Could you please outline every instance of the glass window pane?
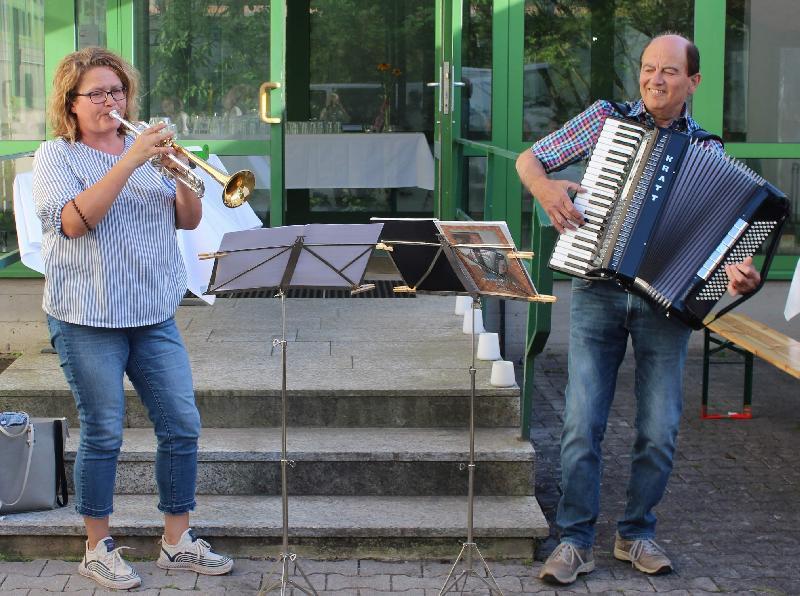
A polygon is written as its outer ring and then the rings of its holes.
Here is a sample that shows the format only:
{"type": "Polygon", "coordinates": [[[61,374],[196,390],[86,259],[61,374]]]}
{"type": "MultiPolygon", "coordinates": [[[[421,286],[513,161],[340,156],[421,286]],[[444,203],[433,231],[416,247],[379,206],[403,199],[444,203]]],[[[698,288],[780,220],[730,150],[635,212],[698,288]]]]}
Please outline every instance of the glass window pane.
{"type": "Polygon", "coordinates": [[[748,159],[742,161],[782,191],[786,193],[791,202],[791,215],[784,227],[777,254],[788,255],[800,255],[800,158],[793,159],[748,159]]]}
{"type": "Polygon", "coordinates": [[[458,206],[474,220],[484,220],[484,201],[486,194],[486,171],[488,160],[486,157],[477,156],[479,157],[465,157],[462,175],[462,183],[463,187],[461,195],[461,205],[458,206]]]}
{"type": "Polygon", "coordinates": [[[107,23],[106,19],[107,7],[107,0],[76,0],[77,34],[77,45],[79,49],[94,46],[107,47],[107,23]]]}
{"type": "Polygon", "coordinates": [[[466,84],[461,90],[461,118],[462,122],[461,133],[464,138],[486,140],[491,139],[492,99],[492,18],[493,0],[464,0],[463,7],[462,40],[462,66],[461,81],[466,84]]]}
{"type": "Polygon", "coordinates": [[[34,140],[43,139],[45,135],[45,97],[46,93],[44,77],[44,0],[30,0],[26,2],[0,2],[0,140],[34,140]]]}
{"type": "Polygon", "coordinates": [[[525,0],[525,32],[523,98],[523,140],[535,140],[545,135],[598,99],[633,100],[640,98],[638,88],[639,57],[649,38],[668,30],[692,37],[695,0],[525,0]]]}
{"type": "MultiPolygon", "coordinates": [[[[9,253],[16,251],[18,247],[13,201],[13,185],[15,177],[19,174],[31,172],[33,159],[29,157],[15,159],[0,159],[0,263],[11,264],[2,257],[7,257],[9,253]]],[[[28,197],[31,202],[33,197],[28,197]]]]}
{"type": "Polygon", "coordinates": [[[309,119],[342,123],[352,130],[401,131],[422,131],[433,137],[433,92],[424,85],[434,79],[434,3],[428,0],[348,0],[311,0],[310,7],[309,89],[309,119]]]}
{"type": "Polygon", "coordinates": [[[139,36],[137,64],[143,79],[141,118],[168,117],[177,125],[179,141],[211,139],[265,139],[268,135],[268,126],[260,121],[258,113],[258,88],[269,77],[269,1],[243,2],[236,0],[147,0],[146,13],[137,15],[139,36]]]}
{"type": "Polygon", "coordinates": [[[796,0],[728,0],[727,5],[725,59],[724,136],[725,141],[750,142],[800,142],[800,37],[798,24],[798,4],[796,0]]]}

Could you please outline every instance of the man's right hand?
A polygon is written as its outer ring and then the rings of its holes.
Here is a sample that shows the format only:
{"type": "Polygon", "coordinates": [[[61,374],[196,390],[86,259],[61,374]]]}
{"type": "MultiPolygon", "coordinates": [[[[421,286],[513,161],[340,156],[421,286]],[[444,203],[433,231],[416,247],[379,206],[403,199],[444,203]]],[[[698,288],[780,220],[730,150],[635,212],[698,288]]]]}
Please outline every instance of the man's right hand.
{"type": "Polygon", "coordinates": [[[555,180],[544,178],[538,180],[535,189],[529,189],[542,207],[559,233],[563,233],[568,229],[574,230],[585,223],[583,216],[574,206],[569,193],[585,192],[585,189],[575,182],[564,180],[555,180]]]}
{"type": "Polygon", "coordinates": [[[555,180],[548,178],[543,166],[530,150],[526,150],[521,153],[516,162],[516,168],[522,184],[529,190],[542,207],[559,233],[563,233],[568,229],[575,229],[586,222],[579,211],[575,208],[569,195],[570,192],[576,193],[586,191],[579,184],[565,180],[555,180]]]}

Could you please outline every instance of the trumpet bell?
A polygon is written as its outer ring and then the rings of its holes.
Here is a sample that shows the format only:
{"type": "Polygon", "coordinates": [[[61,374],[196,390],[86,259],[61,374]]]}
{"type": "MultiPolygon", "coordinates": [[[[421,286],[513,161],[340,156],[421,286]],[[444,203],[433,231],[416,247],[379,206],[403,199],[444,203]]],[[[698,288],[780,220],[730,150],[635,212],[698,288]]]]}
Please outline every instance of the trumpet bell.
{"type": "Polygon", "coordinates": [[[253,172],[246,170],[242,170],[230,176],[224,187],[222,200],[225,206],[231,208],[235,208],[240,206],[248,200],[254,189],[255,185],[255,178],[253,172]]]}

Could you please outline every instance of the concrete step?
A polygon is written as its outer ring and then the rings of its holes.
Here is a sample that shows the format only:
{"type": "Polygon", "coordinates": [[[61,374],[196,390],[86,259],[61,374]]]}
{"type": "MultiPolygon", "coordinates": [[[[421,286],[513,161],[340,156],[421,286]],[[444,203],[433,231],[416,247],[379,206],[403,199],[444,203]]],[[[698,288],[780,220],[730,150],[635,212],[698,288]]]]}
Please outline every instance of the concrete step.
{"type": "MultiPolygon", "coordinates": [[[[467,474],[460,464],[468,462],[469,436],[467,429],[349,428],[303,428],[288,428],[287,437],[288,458],[296,463],[287,473],[289,493],[299,495],[407,495],[461,495],[466,493],[467,474]]],[[[280,495],[280,428],[232,429],[205,428],[202,432],[198,462],[198,494],[221,495],[280,495]]],[[[476,453],[475,492],[481,495],[533,495],[535,454],[530,442],[521,440],[518,428],[476,429],[475,449],[476,453]]],[[[118,465],[116,494],[155,494],[154,467],[156,441],[152,429],[126,429],[118,465]]],[[[74,429],[67,445],[68,474],[71,483],[71,469],[78,443],[79,430],[74,429]]]]}
{"type": "MultiPolygon", "coordinates": [[[[443,370],[416,370],[403,377],[377,376],[353,372],[347,380],[341,373],[337,376],[339,388],[329,387],[324,371],[316,371],[318,388],[304,388],[287,391],[289,427],[467,427],[469,415],[469,375],[465,369],[456,373],[443,370]]],[[[249,372],[239,371],[238,387],[232,381],[229,388],[204,389],[196,386],[196,399],[204,426],[222,428],[275,427],[280,425],[281,399],[279,388],[259,388],[258,378],[263,372],[256,368],[249,372]]],[[[67,416],[71,426],[76,426],[77,416],[74,400],[59,369],[36,368],[36,359],[22,356],[0,375],[0,410],[23,410],[40,417],[67,416]]],[[[476,427],[509,427],[519,425],[519,387],[499,388],[477,386],[476,391],[476,427]]],[[[126,427],[151,427],[146,411],[133,389],[127,389],[126,427]]],[[[55,363],[57,356],[46,356],[55,363]]]]}
{"type": "MultiPolygon", "coordinates": [[[[469,367],[472,361],[470,336],[461,333],[462,318],[453,314],[455,297],[420,296],[412,300],[383,299],[355,300],[300,299],[287,301],[287,375],[290,426],[369,427],[465,427],[468,419],[469,367]]],[[[280,425],[281,351],[272,347],[272,339],[281,333],[280,302],[272,299],[220,299],[213,307],[197,306],[181,307],[175,316],[191,358],[194,385],[204,426],[227,428],[274,426],[280,425]]],[[[74,404],[56,355],[31,350],[22,355],[0,377],[0,409],[26,410],[38,416],[66,416],[74,426],[76,418],[74,404]]],[[[519,425],[519,387],[497,388],[490,386],[491,362],[476,361],[476,426],[509,427],[519,425]]],[[[132,388],[128,385],[127,427],[150,427],[150,423],[132,388]]]]}
{"type": "MultiPolygon", "coordinates": [[[[467,496],[430,497],[298,496],[288,500],[290,547],[301,555],[325,558],[360,557],[399,559],[437,557],[454,559],[466,537],[467,496]]],[[[278,555],[282,533],[281,498],[257,496],[200,496],[191,523],[200,535],[210,539],[217,550],[237,556],[265,557],[278,555]]],[[[482,496],[474,500],[474,539],[484,555],[490,558],[532,558],[535,541],[548,535],[547,523],[535,498],[482,496]]],[[[0,552],[12,557],[50,558],[81,557],[84,533],[82,520],[70,506],[57,510],[26,514],[6,515],[0,525],[0,552]]],[[[120,544],[137,547],[136,557],[156,557],[158,550],[156,542],[162,531],[162,520],[155,495],[122,495],[115,498],[115,513],[111,516],[112,533],[120,544]]]]}

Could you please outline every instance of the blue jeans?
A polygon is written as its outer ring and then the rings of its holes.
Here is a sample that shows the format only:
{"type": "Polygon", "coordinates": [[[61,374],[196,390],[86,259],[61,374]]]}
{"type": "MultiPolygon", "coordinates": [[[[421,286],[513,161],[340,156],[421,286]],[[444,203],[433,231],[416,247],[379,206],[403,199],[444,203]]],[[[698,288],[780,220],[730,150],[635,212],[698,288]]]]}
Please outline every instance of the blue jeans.
{"type": "Polygon", "coordinates": [[[633,447],[626,508],[622,519],[618,521],[618,532],[625,539],[654,538],[656,518],[652,511],[662,498],[671,472],[682,408],[682,377],[690,333],[690,328],[657,312],[642,298],[624,291],[611,282],[577,280],[573,280],[569,353],[569,373],[561,444],[562,492],[556,520],[561,532],[561,539],[579,548],[591,548],[595,538],[594,525],[599,513],[602,458],[601,445],[615,391],[618,369],[624,357],[630,335],[635,357],[636,437],[633,447]]]}
{"type": "Polygon", "coordinates": [[[197,446],[200,430],[200,419],[195,400],[188,356],[173,318],[155,325],[127,328],[102,328],[71,324],[47,316],[52,344],[59,354],[61,365],[76,402],[80,423],[80,441],[74,468],[76,511],[85,516],[103,518],[113,512],[113,498],[117,461],[122,442],[125,413],[125,399],[123,391],[123,373],[127,374],[146,408],[154,426],[158,444],[156,456],[155,471],[160,500],[158,508],[165,513],[179,514],[194,510],[197,463],[197,446]]]}

